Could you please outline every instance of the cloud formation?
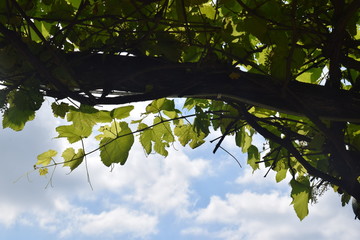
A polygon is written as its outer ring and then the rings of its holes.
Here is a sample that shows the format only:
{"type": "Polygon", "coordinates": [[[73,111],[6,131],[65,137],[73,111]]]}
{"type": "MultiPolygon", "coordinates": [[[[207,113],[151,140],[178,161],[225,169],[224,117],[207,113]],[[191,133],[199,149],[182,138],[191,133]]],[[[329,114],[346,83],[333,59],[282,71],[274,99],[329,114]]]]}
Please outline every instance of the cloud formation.
{"type": "MultiPolygon", "coordinates": [[[[212,146],[207,145],[197,150],[191,151],[176,145],[170,149],[168,159],[155,155],[146,156],[138,143],[134,145],[128,161],[125,166],[117,166],[113,169],[105,167],[96,154],[87,157],[88,171],[83,165],[70,174],[67,168],[57,167],[52,179],[40,176],[36,173],[26,174],[18,181],[13,183],[22,174],[30,170],[36,159],[36,155],[51,148],[59,150],[66,148],[66,142],[51,139],[56,136],[54,129],[59,120],[53,120],[47,106],[38,113],[37,120],[28,124],[24,131],[17,133],[6,130],[0,130],[0,140],[2,165],[0,177],[0,225],[15,236],[15,229],[29,228],[36,229],[48,236],[66,239],[112,239],[116,238],[151,239],[166,239],[165,233],[171,235],[173,239],[271,239],[360,239],[359,223],[354,220],[350,208],[342,208],[335,193],[327,192],[316,205],[310,208],[310,216],[300,222],[290,205],[289,188],[286,180],[275,185],[274,175],[269,174],[267,178],[263,177],[266,171],[253,172],[249,167],[240,168],[229,155],[221,151],[215,155],[209,153],[212,146]],[[86,179],[89,172],[93,191],[86,179]],[[44,189],[51,179],[53,187],[49,186],[44,189]]],[[[247,162],[229,139],[224,142],[228,150],[235,151],[242,163],[247,162]]],[[[91,149],[96,145],[91,140],[86,143],[87,149],[91,149]]]]}

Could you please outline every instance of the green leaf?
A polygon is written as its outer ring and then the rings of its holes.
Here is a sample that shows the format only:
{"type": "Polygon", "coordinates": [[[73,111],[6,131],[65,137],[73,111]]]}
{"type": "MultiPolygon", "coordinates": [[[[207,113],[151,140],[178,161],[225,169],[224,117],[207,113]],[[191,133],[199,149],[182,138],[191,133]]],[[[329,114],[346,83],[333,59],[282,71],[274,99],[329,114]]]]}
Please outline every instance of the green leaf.
{"type": "MultiPolygon", "coordinates": [[[[15,66],[17,62],[18,58],[17,58],[16,54],[14,54],[15,51],[10,47],[5,47],[0,50],[0,67],[1,71],[8,70],[6,71],[11,71],[15,66]]],[[[12,19],[16,19],[18,18],[14,18],[12,19]]]]}
{"type": "Polygon", "coordinates": [[[154,120],[154,124],[158,124],[152,128],[152,139],[154,143],[154,150],[158,153],[164,156],[168,156],[168,151],[165,149],[170,145],[168,144],[175,141],[175,140],[171,130],[170,122],[164,122],[158,117],[157,116],[154,120]],[[163,123],[159,124],[161,122],[163,123]]]}
{"type": "Polygon", "coordinates": [[[275,176],[276,179],[276,182],[279,182],[286,178],[287,170],[288,169],[283,169],[279,170],[276,174],[276,178],[275,176]]]}
{"type": "Polygon", "coordinates": [[[188,98],[185,101],[183,108],[185,108],[189,110],[193,109],[196,106],[204,108],[207,108],[209,105],[209,101],[205,99],[188,98]]]}
{"type": "Polygon", "coordinates": [[[112,121],[109,111],[100,111],[90,106],[83,105],[78,109],[72,108],[67,114],[67,120],[74,123],[71,125],[60,126],[55,129],[59,133],[58,138],[64,137],[67,138],[70,143],[74,143],[84,138],[89,137],[92,132],[93,126],[98,123],[108,122],[112,121]]]}
{"type": "Polygon", "coordinates": [[[195,106],[196,117],[195,118],[193,124],[195,130],[199,135],[201,131],[203,133],[206,135],[207,135],[211,132],[209,131],[210,123],[210,119],[208,114],[204,112],[202,108],[198,106],[195,106]]]}
{"type": "Polygon", "coordinates": [[[2,124],[4,129],[8,127],[16,131],[19,131],[23,129],[26,123],[27,122],[33,120],[35,117],[35,111],[27,110],[22,110],[18,108],[14,107],[13,107],[6,110],[3,115],[3,119],[2,124]]]}
{"type": "Polygon", "coordinates": [[[173,100],[169,100],[165,98],[163,98],[155,100],[149,104],[146,108],[146,113],[157,113],[163,110],[170,111],[174,111],[175,109],[175,105],[173,100]]]}
{"type": "Polygon", "coordinates": [[[248,151],[249,147],[251,146],[252,140],[251,136],[248,134],[244,126],[240,131],[236,132],[235,139],[236,145],[240,147],[241,148],[243,153],[249,152],[248,151]]]}
{"type": "Polygon", "coordinates": [[[38,162],[37,160],[36,165],[41,165],[45,166],[49,165],[53,157],[57,155],[57,151],[53,150],[48,150],[48,151],[41,154],[37,156],[38,162]]]}
{"type": "Polygon", "coordinates": [[[71,4],[74,8],[78,8],[80,5],[82,1],[83,0],[66,0],[67,2],[71,4]]]}
{"type": "Polygon", "coordinates": [[[134,106],[130,105],[128,106],[119,107],[117,108],[112,110],[110,114],[110,115],[112,118],[121,119],[126,118],[130,116],[130,112],[134,109],[134,106]]]}
{"type": "Polygon", "coordinates": [[[194,149],[195,148],[201,145],[205,142],[204,139],[206,137],[204,133],[200,131],[199,135],[190,124],[185,124],[187,125],[180,125],[176,126],[174,130],[174,134],[178,137],[178,139],[182,146],[189,144],[190,147],[194,149]]]}
{"type": "MultiPolygon", "coordinates": [[[[8,96],[9,100],[9,108],[5,110],[2,123],[4,128],[8,127],[16,131],[22,130],[27,122],[33,120],[35,117],[35,111],[39,109],[43,101],[43,96],[39,92],[39,90],[34,89],[30,88],[32,89],[26,90],[21,89],[11,92],[8,96]]],[[[32,87],[37,86],[35,81],[32,87]]]]}
{"type": "Polygon", "coordinates": [[[149,128],[148,127],[146,124],[142,123],[140,123],[138,127],[138,130],[142,130],[142,129],[147,129],[146,130],[141,131],[143,132],[140,132],[140,136],[139,140],[144,149],[146,153],[146,154],[150,154],[152,150],[152,140],[153,138],[152,133],[152,129],[148,129],[145,128],[149,128]]]}
{"type": "Polygon", "coordinates": [[[100,123],[111,122],[113,118],[109,115],[111,115],[109,111],[100,111],[91,106],[85,105],[81,105],[79,109],[74,109],[73,107],[67,115],[67,121],[72,121],[74,125],[78,126],[82,126],[82,128],[88,128],[92,129],[92,128],[96,123],[100,123]]]}
{"type": "Polygon", "coordinates": [[[245,31],[249,32],[255,36],[259,39],[262,40],[264,36],[267,31],[267,23],[265,20],[258,17],[249,17],[244,20],[244,24],[243,26],[245,31]]]}
{"type": "Polygon", "coordinates": [[[310,198],[311,189],[309,180],[305,177],[301,177],[296,180],[292,179],[290,182],[290,184],[292,188],[291,196],[293,200],[291,204],[293,204],[294,209],[299,219],[302,220],[308,215],[308,205],[310,198]]]}
{"type": "Polygon", "coordinates": [[[286,47],[280,46],[282,47],[276,47],[271,58],[271,67],[270,65],[271,74],[275,79],[277,81],[282,82],[286,80],[287,67],[287,63],[288,59],[287,58],[289,51],[290,50],[286,47]]]}
{"type": "Polygon", "coordinates": [[[150,129],[146,124],[142,123],[139,124],[138,130],[147,129],[140,132],[140,141],[146,153],[149,154],[151,153],[152,149],[161,155],[166,156],[169,154],[166,148],[170,146],[170,143],[174,142],[175,140],[171,130],[170,122],[164,122],[157,116],[154,120],[154,126],[150,129]]]}
{"type": "Polygon", "coordinates": [[[173,111],[163,110],[163,113],[171,119],[177,118],[178,116],[178,111],[174,110],[176,111],[173,111]]]}
{"type": "Polygon", "coordinates": [[[113,121],[110,127],[109,125],[102,126],[99,128],[99,132],[102,132],[102,134],[100,134],[95,137],[97,139],[95,140],[100,140],[104,138],[110,138],[114,139],[118,137],[119,135],[119,131],[121,131],[120,122],[113,121]]]}
{"type": "Polygon", "coordinates": [[[323,69],[319,68],[313,68],[303,73],[299,76],[298,75],[297,80],[307,83],[318,83],[320,78],[323,71],[323,69]]]}
{"type": "Polygon", "coordinates": [[[65,118],[66,113],[70,110],[70,108],[69,104],[65,103],[61,102],[63,103],[58,104],[55,102],[53,102],[51,106],[54,116],[57,117],[65,118]]]}
{"type": "Polygon", "coordinates": [[[72,171],[79,166],[82,162],[85,155],[83,149],[78,149],[78,150],[77,154],[73,148],[68,148],[63,152],[62,157],[64,158],[64,162],[63,166],[65,167],[66,166],[70,167],[71,172],[72,171]]]}
{"type": "Polygon", "coordinates": [[[260,155],[258,149],[253,145],[252,145],[247,149],[248,157],[247,163],[252,167],[253,171],[256,171],[254,170],[259,169],[259,164],[257,163],[260,159],[260,155]]]}
{"type": "Polygon", "coordinates": [[[341,200],[343,208],[346,204],[348,204],[351,198],[351,195],[347,194],[348,193],[343,193],[341,196],[341,200]]]}
{"type": "Polygon", "coordinates": [[[199,9],[203,15],[204,14],[207,18],[211,19],[214,19],[216,15],[216,10],[209,4],[205,4],[201,6],[200,5],[199,9]]]}
{"type": "Polygon", "coordinates": [[[71,125],[66,125],[64,126],[60,126],[56,128],[56,131],[60,134],[56,137],[59,138],[68,138],[66,139],[70,142],[68,143],[74,143],[84,138],[86,138],[91,134],[92,130],[92,128],[88,128],[86,125],[82,126],[78,125],[79,126],[71,125]]]}
{"type": "Polygon", "coordinates": [[[100,142],[100,154],[101,160],[108,168],[112,164],[116,163],[120,163],[121,165],[125,164],[129,154],[129,152],[134,142],[134,137],[131,130],[126,122],[122,122],[118,123],[114,123],[111,125],[118,124],[119,127],[118,132],[118,137],[114,138],[104,137],[100,142]]]}
{"type": "Polygon", "coordinates": [[[48,168],[39,168],[39,175],[42,176],[46,175],[48,172],[48,168]]]}
{"type": "Polygon", "coordinates": [[[306,56],[306,54],[303,49],[299,48],[295,48],[293,52],[292,58],[291,59],[292,61],[291,68],[294,69],[300,68],[303,64],[305,60],[306,56]]]}

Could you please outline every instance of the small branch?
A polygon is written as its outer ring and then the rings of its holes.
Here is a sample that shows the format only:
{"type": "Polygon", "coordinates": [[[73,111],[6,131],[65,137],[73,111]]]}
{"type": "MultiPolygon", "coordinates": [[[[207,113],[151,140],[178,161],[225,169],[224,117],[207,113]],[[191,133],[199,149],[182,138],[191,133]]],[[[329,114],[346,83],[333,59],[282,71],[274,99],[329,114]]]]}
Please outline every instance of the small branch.
{"type": "Polygon", "coordinates": [[[216,145],[213,151],[213,153],[216,153],[217,149],[221,146],[221,144],[225,138],[229,133],[233,125],[234,126],[238,120],[239,119],[236,119],[230,123],[229,124],[226,129],[224,133],[220,138],[220,139],[216,145]]]}
{"type": "Polygon", "coordinates": [[[12,0],[12,3],[20,14],[26,21],[28,25],[29,25],[31,29],[33,29],[36,34],[41,40],[45,45],[46,41],[46,40],[42,34],[39,30],[35,25],[33,21],[31,20],[29,16],[27,16],[23,9],[20,6],[17,2],[16,0],[12,0]]]}
{"type": "Polygon", "coordinates": [[[275,135],[265,128],[259,125],[257,118],[246,111],[246,109],[244,106],[239,109],[244,115],[246,121],[258,132],[263,136],[266,138],[271,140],[279,144],[289,151],[303,166],[308,172],[308,173],[312,175],[323,179],[326,181],[330,182],[332,184],[339,186],[343,186],[343,185],[342,181],[327,174],[315,168],[307,162],[292,144],[292,143],[285,139],[283,139],[275,135]]]}
{"type": "MultiPolygon", "coordinates": [[[[122,137],[127,137],[125,136],[133,135],[137,133],[145,131],[154,127],[161,124],[172,121],[189,118],[192,117],[194,117],[198,114],[191,114],[189,115],[183,116],[175,118],[169,119],[163,119],[159,122],[147,127],[125,134],[116,136],[116,137],[104,144],[88,152],[83,155],[76,158],[71,159],[71,160],[60,162],[55,162],[52,164],[51,164],[44,166],[34,166],[34,169],[40,169],[57,166],[58,165],[72,162],[87,156],[98,151],[102,148],[113,142],[118,139],[122,137]]],[[[207,113],[213,113],[210,111],[208,112],[204,112],[207,113]]],[[[84,150],[84,145],[83,148],[84,150]]]]}
{"type": "Polygon", "coordinates": [[[267,177],[267,176],[270,171],[271,170],[275,167],[278,161],[278,158],[281,151],[281,148],[279,147],[275,149],[277,149],[278,150],[275,157],[273,162],[269,168],[268,169],[268,170],[264,176],[264,178],[267,177]]]}
{"type": "Polygon", "coordinates": [[[234,159],[235,159],[235,160],[242,169],[242,166],[239,161],[235,156],[225,149],[223,147],[219,146],[219,148],[220,148],[228,154],[234,159]]]}

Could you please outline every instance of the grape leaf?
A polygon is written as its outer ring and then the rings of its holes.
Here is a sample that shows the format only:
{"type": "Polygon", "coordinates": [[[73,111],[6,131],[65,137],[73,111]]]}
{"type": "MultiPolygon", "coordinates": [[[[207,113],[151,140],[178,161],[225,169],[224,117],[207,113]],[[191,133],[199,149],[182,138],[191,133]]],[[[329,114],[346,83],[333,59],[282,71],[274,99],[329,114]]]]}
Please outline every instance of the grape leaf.
{"type": "Polygon", "coordinates": [[[38,162],[37,160],[36,165],[41,165],[45,166],[49,165],[53,157],[57,155],[57,151],[53,150],[49,150],[37,156],[38,162]]]}
{"type": "Polygon", "coordinates": [[[143,130],[140,134],[139,140],[144,149],[146,153],[146,154],[150,154],[152,150],[152,130],[150,129],[146,129],[147,128],[149,127],[146,124],[142,123],[140,123],[138,127],[139,130],[144,129],[145,129],[147,130],[143,130]]]}
{"type": "Polygon", "coordinates": [[[26,123],[27,122],[33,120],[35,117],[35,111],[29,110],[24,110],[14,107],[13,107],[6,110],[3,115],[3,119],[2,124],[4,129],[8,127],[16,131],[21,131],[24,127],[26,123]]]}
{"type": "Polygon", "coordinates": [[[113,122],[112,125],[117,124],[118,133],[118,137],[115,138],[105,137],[100,141],[101,148],[100,149],[100,156],[102,161],[104,165],[109,166],[114,163],[120,163],[121,165],[125,164],[129,154],[129,152],[134,142],[134,137],[131,130],[126,122],[113,122]]]}
{"type": "Polygon", "coordinates": [[[174,134],[178,137],[179,142],[184,146],[187,144],[193,149],[201,145],[205,142],[204,139],[207,136],[202,132],[201,132],[198,134],[190,124],[185,124],[187,125],[182,125],[176,126],[174,130],[174,134]]]}
{"type": "Polygon", "coordinates": [[[247,162],[252,168],[254,172],[257,169],[259,169],[259,165],[256,162],[260,160],[260,155],[258,149],[253,145],[252,145],[248,148],[247,153],[248,151],[248,158],[247,162]]]}
{"type": "Polygon", "coordinates": [[[87,126],[85,124],[84,126],[78,125],[79,126],[71,125],[67,125],[63,126],[60,126],[56,128],[56,131],[60,134],[56,137],[59,138],[68,138],[66,139],[70,142],[68,143],[74,143],[84,138],[88,137],[91,133],[92,132],[92,128],[85,127],[87,126]]]}
{"type": "Polygon", "coordinates": [[[40,168],[39,171],[39,175],[41,175],[42,176],[47,174],[48,172],[48,168],[40,168]]]}
{"type": "Polygon", "coordinates": [[[251,136],[247,133],[244,127],[240,130],[241,131],[236,132],[235,141],[237,146],[241,147],[243,153],[246,153],[251,145],[252,141],[252,140],[251,136]]]}
{"type": "Polygon", "coordinates": [[[63,102],[59,104],[58,105],[55,101],[51,106],[54,116],[56,117],[60,116],[58,117],[64,118],[66,114],[70,109],[70,107],[67,103],[63,103],[63,102]]]}
{"type": "Polygon", "coordinates": [[[70,167],[71,172],[72,171],[79,166],[82,162],[85,154],[84,153],[83,149],[78,149],[78,150],[77,154],[73,148],[68,148],[63,152],[62,157],[64,158],[64,162],[63,166],[65,167],[66,166],[70,167]]]}
{"type": "Polygon", "coordinates": [[[290,184],[292,188],[291,196],[293,200],[291,204],[293,204],[294,209],[299,219],[302,220],[308,215],[308,205],[310,198],[310,193],[311,191],[309,179],[305,177],[301,177],[296,180],[292,179],[290,182],[290,184]]]}
{"type": "Polygon", "coordinates": [[[279,170],[276,174],[276,178],[275,176],[276,179],[276,182],[279,182],[286,178],[287,170],[288,169],[283,169],[279,170]]]}
{"type": "Polygon", "coordinates": [[[130,116],[130,112],[134,109],[134,106],[130,105],[128,106],[119,107],[117,108],[112,110],[110,114],[111,116],[112,117],[118,119],[122,119],[127,117],[130,116]]]}

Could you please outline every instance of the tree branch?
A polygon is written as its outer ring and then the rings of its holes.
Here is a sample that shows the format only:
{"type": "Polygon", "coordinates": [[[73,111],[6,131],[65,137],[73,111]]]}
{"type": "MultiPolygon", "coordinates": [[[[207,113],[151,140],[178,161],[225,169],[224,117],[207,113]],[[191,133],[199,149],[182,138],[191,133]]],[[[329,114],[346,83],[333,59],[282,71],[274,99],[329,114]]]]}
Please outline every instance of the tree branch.
{"type": "MultiPolygon", "coordinates": [[[[306,116],[303,107],[291,100],[292,96],[287,96],[281,93],[281,85],[269,76],[259,74],[244,72],[226,65],[221,65],[208,67],[199,65],[195,63],[171,63],[162,59],[146,57],[138,57],[92,54],[71,53],[64,56],[67,62],[73,69],[75,79],[89,91],[107,88],[109,92],[116,91],[131,93],[123,96],[121,95],[94,100],[94,104],[117,104],[149,100],[164,97],[190,97],[241,102],[295,115],[306,116]],[[231,78],[231,73],[236,73],[236,79],[231,78]]],[[[360,122],[360,94],[355,92],[337,89],[330,89],[326,87],[313,84],[308,84],[295,81],[291,81],[288,86],[289,91],[293,93],[301,100],[302,104],[321,119],[346,121],[351,122],[360,122]]],[[[49,91],[50,96],[55,94],[49,91]]]]}
{"type": "Polygon", "coordinates": [[[339,186],[343,186],[342,181],[327,174],[317,169],[307,162],[293,145],[290,141],[285,138],[283,139],[275,135],[265,128],[259,125],[257,117],[254,116],[249,113],[244,106],[240,108],[241,113],[243,114],[246,121],[259,133],[266,138],[271,140],[277,143],[289,151],[304,167],[308,172],[310,174],[316,177],[321,178],[330,183],[339,186]]]}

